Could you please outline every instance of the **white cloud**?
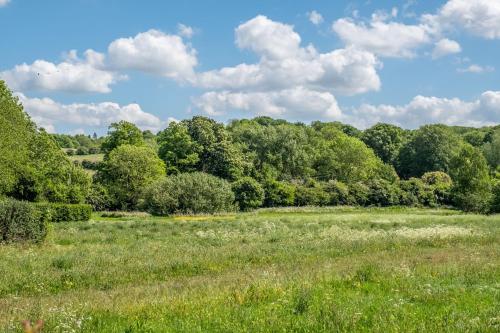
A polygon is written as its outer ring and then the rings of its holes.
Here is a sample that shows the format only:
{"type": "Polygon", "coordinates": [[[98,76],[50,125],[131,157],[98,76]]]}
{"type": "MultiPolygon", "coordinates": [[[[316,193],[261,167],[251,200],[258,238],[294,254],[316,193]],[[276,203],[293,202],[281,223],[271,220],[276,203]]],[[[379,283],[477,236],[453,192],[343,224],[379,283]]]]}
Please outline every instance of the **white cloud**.
{"type": "Polygon", "coordinates": [[[90,92],[107,93],[111,91],[110,86],[127,77],[105,69],[103,64],[105,56],[92,50],[88,50],[84,53],[85,57],[83,60],[78,57],[76,51],[72,50],[66,56],[66,60],[58,64],[42,60],[37,60],[30,64],[25,63],[17,66],[10,70],[0,72],[0,78],[4,79],[13,90],[23,91],[36,90],[79,92],[90,92]]]}
{"type": "Polygon", "coordinates": [[[500,0],[450,0],[438,11],[437,15],[429,16],[428,19],[436,21],[442,30],[457,29],[462,29],[474,35],[489,39],[500,39],[500,0]]]}
{"type": "Polygon", "coordinates": [[[228,91],[214,92],[208,92],[197,98],[193,101],[195,106],[209,115],[214,116],[220,115],[232,111],[244,111],[252,115],[265,115],[275,117],[281,117],[285,116],[290,119],[300,120],[323,119],[337,119],[341,117],[341,111],[334,96],[327,92],[319,92],[300,87],[278,91],[264,92],[232,92],[228,91]]]}
{"type": "Polygon", "coordinates": [[[151,114],[144,112],[138,104],[130,104],[122,106],[116,103],[110,102],[83,104],[84,103],[61,104],[49,98],[30,98],[21,93],[17,93],[24,108],[35,122],[40,126],[45,128],[49,131],[54,132],[58,125],[64,124],[65,125],[88,126],[94,128],[104,128],[113,122],[124,120],[134,123],[140,128],[155,131],[159,130],[164,124],[159,118],[151,114]]]}
{"type": "Polygon", "coordinates": [[[0,7],[3,7],[7,5],[10,1],[11,0],[0,0],[0,7]]]}
{"type": "Polygon", "coordinates": [[[195,32],[193,28],[189,26],[179,23],[177,27],[178,33],[181,36],[189,39],[190,38],[194,35],[195,32]]]}
{"type": "Polygon", "coordinates": [[[494,67],[488,66],[484,67],[476,64],[473,64],[465,68],[461,68],[457,69],[458,72],[463,73],[468,73],[479,74],[483,73],[492,72],[495,70],[494,67]]]}
{"type": "Polygon", "coordinates": [[[307,13],[308,18],[311,23],[315,25],[319,25],[324,22],[323,16],[319,13],[317,11],[313,10],[313,11],[307,13]]]}
{"type": "Polygon", "coordinates": [[[452,54],[456,54],[461,52],[461,47],[459,43],[455,41],[445,38],[444,38],[435,43],[435,45],[434,49],[432,53],[432,58],[435,59],[448,55],[452,54]]]}
{"type": "Polygon", "coordinates": [[[381,56],[409,58],[414,57],[417,49],[431,42],[431,37],[424,25],[408,25],[396,22],[386,22],[387,16],[377,13],[372,16],[372,20],[367,24],[363,22],[356,22],[348,18],[341,18],[333,23],[332,28],[347,45],[353,45],[381,56]]]}
{"type": "Polygon", "coordinates": [[[195,75],[194,68],[197,64],[196,51],[184,43],[181,37],[174,35],[169,35],[157,30],[149,30],[149,31],[137,34],[135,37],[121,38],[114,41],[108,46],[109,65],[114,68],[124,70],[135,70],[167,77],[180,81],[189,81],[193,79],[195,75]]]}
{"type": "Polygon", "coordinates": [[[450,125],[475,126],[481,126],[498,124],[500,121],[500,91],[487,91],[474,101],[469,102],[454,98],[451,99],[434,97],[416,96],[410,103],[401,106],[383,105],[376,106],[368,104],[364,104],[357,108],[346,110],[343,120],[354,124],[362,128],[366,128],[378,122],[386,122],[391,123],[408,128],[415,128],[427,123],[442,123],[450,125]]]}

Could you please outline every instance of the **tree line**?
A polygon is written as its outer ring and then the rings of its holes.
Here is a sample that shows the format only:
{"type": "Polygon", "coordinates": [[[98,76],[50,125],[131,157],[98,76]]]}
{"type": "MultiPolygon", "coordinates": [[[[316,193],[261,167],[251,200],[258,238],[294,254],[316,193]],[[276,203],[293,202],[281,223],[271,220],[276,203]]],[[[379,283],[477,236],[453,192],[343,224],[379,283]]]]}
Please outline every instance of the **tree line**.
{"type": "Polygon", "coordinates": [[[144,210],[156,214],[212,212],[238,209],[245,210],[262,207],[317,205],[452,206],[466,211],[497,212],[500,208],[500,127],[469,128],[440,125],[427,125],[415,130],[407,130],[393,125],[380,123],[363,131],[339,122],[292,123],[285,120],[261,117],[231,121],[223,124],[202,116],[171,123],[159,133],[144,132],[132,123],[123,121],[112,124],[105,137],[89,136],[50,135],[35,126],[3,81],[0,85],[0,196],[29,201],[80,203],[86,202],[101,210],[144,210]],[[79,166],[71,162],[61,148],[82,149],[81,153],[102,152],[105,159],[98,164],[92,177],[79,166]]]}

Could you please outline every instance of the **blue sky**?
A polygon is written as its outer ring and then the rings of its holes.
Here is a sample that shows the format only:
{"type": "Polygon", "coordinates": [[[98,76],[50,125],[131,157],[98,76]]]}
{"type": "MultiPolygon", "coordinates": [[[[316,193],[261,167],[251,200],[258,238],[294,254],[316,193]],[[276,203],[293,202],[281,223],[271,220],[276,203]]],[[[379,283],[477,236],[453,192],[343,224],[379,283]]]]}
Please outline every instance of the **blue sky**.
{"type": "Polygon", "coordinates": [[[106,1],[90,0],[58,1],[0,0],[0,29],[3,33],[0,62],[0,76],[20,98],[27,111],[37,123],[51,131],[71,133],[105,133],[108,123],[123,119],[135,122],[144,129],[160,130],[170,121],[203,114],[219,120],[266,115],[293,121],[338,120],[364,128],[381,121],[412,128],[428,123],[442,122],[452,125],[482,126],[500,123],[500,0],[384,1],[282,1],[272,0],[250,1],[106,1]]]}

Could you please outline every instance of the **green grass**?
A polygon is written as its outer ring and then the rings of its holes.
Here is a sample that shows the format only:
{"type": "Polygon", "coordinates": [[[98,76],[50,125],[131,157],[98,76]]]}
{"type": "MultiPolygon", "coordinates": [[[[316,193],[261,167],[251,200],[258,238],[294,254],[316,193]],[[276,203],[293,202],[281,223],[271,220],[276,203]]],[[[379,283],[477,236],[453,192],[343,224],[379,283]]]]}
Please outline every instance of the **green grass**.
{"type": "Polygon", "coordinates": [[[77,161],[82,162],[82,161],[87,160],[93,162],[102,162],[104,158],[104,154],[90,154],[88,155],[76,155],[68,156],[69,159],[73,161],[77,161]]]}
{"type": "Polygon", "coordinates": [[[18,332],[21,319],[45,319],[47,332],[352,332],[499,332],[500,325],[500,216],[465,215],[455,211],[410,209],[305,208],[264,210],[252,213],[216,216],[184,216],[157,218],[142,214],[96,215],[90,223],[55,224],[49,238],[44,245],[0,245],[0,330],[18,332]]]}

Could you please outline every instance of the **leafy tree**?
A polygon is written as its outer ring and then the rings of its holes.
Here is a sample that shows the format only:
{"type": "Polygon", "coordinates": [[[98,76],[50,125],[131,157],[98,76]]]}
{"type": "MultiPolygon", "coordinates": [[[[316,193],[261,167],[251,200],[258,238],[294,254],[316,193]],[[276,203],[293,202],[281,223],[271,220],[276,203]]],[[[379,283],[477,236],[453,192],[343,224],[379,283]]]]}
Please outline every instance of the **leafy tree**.
{"type": "Polygon", "coordinates": [[[127,145],[121,145],[110,152],[108,159],[105,160],[101,168],[96,175],[97,180],[106,186],[110,195],[114,198],[116,207],[127,209],[136,209],[142,190],[155,181],[165,176],[165,165],[163,161],[159,159],[155,152],[149,148],[144,146],[140,146],[127,145]]]}
{"type": "Polygon", "coordinates": [[[17,98],[13,96],[4,81],[0,81],[0,196],[12,190],[19,177],[19,172],[24,169],[28,160],[28,144],[35,131],[34,125],[30,120],[17,98]]]}
{"type": "Polygon", "coordinates": [[[263,203],[265,193],[263,187],[254,179],[250,177],[243,177],[232,184],[232,189],[235,195],[235,200],[241,210],[245,211],[251,209],[260,207],[263,203]]]}
{"type": "Polygon", "coordinates": [[[492,169],[497,169],[500,165],[500,130],[496,130],[491,136],[491,141],[485,144],[484,143],[483,150],[484,154],[488,162],[492,169]]]}
{"type": "Polygon", "coordinates": [[[294,204],[295,194],[295,187],[288,183],[284,182],[280,182],[273,180],[268,180],[264,185],[265,195],[264,206],[269,207],[291,206],[294,204]]]}
{"type": "Polygon", "coordinates": [[[438,171],[434,172],[428,172],[424,174],[421,178],[425,185],[427,185],[433,192],[435,197],[436,203],[441,204],[451,204],[451,191],[453,184],[453,182],[450,176],[443,172],[438,171]]]}
{"type": "Polygon", "coordinates": [[[129,122],[125,121],[121,121],[117,123],[112,123],[109,128],[108,135],[102,144],[101,149],[102,147],[103,152],[107,155],[114,149],[123,145],[143,146],[145,144],[142,132],[137,126],[129,122]]]}
{"type": "Polygon", "coordinates": [[[374,150],[375,153],[383,162],[393,164],[397,157],[401,148],[407,140],[406,134],[404,130],[396,126],[388,124],[378,123],[364,132],[362,138],[366,145],[374,150]]]}
{"type": "Polygon", "coordinates": [[[197,166],[200,160],[199,154],[203,151],[203,147],[193,140],[188,131],[186,124],[184,123],[171,122],[167,128],[158,134],[157,138],[159,147],[159,157],[166,162],[168,173],[191,172],[197,170],[197,166]]]}
{"type": "Polygon", "coordinates": [[[399,154],[397,164],[397,170],[399,175],[404,178],[419,177],[425,173],[431,171],[441,171],[449,173],[451,160],[458,152],[464,144],[457,135],[443,125],[426,125],[417,130],[416,132],[407,144],[403,146],[399,154]]]}
{"type": "Polygon", "coordinates": [[[486,212],[489,206],[491,197],[491,190],[489,172],[486,160],[479,150],[469,145],[464,145],[456,156],[453,157],[450,163],[450,175],[453,180],[452,194],[456,205],[464,211],[469,211],[486,212]]]}

